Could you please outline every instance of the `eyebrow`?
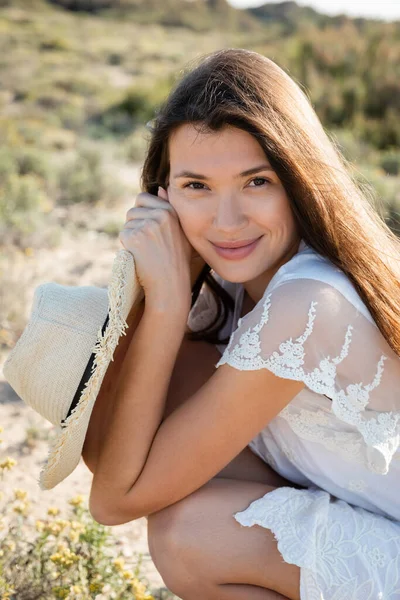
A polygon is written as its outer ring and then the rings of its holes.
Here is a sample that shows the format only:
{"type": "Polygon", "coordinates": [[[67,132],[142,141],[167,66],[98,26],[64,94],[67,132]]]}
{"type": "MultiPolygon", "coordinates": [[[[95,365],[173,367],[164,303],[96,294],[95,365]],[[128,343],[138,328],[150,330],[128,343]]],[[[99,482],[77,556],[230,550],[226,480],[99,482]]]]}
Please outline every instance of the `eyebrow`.
{"type": "MultiPolygon", "coordinates": [[[[235,176],[235,179],[253,174],[261,171],[268,170],[274,172],[274,169],[270,165],[264,164],[266,165],[260,165],[247,170],[235,176]]],[[[204,180],[206,181],[212,179],[204,175],[185,170],[172,177],[175,179],[187,177],[204,180]]]]}

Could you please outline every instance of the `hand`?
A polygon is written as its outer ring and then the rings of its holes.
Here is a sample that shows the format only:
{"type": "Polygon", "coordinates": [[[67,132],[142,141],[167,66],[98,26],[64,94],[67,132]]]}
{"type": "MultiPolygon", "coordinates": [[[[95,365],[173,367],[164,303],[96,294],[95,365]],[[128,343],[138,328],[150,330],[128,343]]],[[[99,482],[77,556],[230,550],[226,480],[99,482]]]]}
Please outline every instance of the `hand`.
{"type": "Polygon", "coordinates": [[[151,306],[159,310],[172,311],[184,314],[185,322],[189,313],[191,304],[191,287],[190,266],[192,258],[194,252],[181,227],[176,211],[169,202],[167,190],[159,188],[157,196],[144,192],[137,194],[135,206],[127,211],[124,228],[119,235],[120,243],[134,256],[137,275],[145,294],[146,306],[151,306]]]}

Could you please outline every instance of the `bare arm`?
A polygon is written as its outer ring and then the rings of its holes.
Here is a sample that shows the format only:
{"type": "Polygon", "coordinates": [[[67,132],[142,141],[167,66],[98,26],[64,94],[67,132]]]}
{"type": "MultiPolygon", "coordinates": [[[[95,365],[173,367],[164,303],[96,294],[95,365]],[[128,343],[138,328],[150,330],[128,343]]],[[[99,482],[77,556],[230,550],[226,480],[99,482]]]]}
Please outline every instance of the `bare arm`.
{"type": "Polygon", "coordinates": [[[93,408],[82,452],[82,457],[86,465],[93,474],[97,464],[99,453],[103,443],[113,409],[115,398],[115,391],[127,350],[144,311],[144,300],[140,305],[131,311],[127,319],[128,328],[125,335],[121,337],[115,350],[113,360],[109,365],[93,408]]]}
{"type": "Polygon", "coordinates": [[[109,417],[109,421],[94,473],[89,502],[91,511],[95,518],[105,511],[109,512],[130,490],[139,476],[146,462],[152,443],[163,417],[168,387],[178,352],[182,342],[185,330],[185,320],[175,312],[161,313],[145,307],[143,315],[132,339],[122,366],[115,394],[113,409],[109,417]]]}
{"type": "MultiPolygon", "coordinates": [[[[117,385],[121,372],[122,365],[125,360],[127,351],[144,312],[145,303],[143,300],[140,305],[131,311],[127,319],[128,327],[126,331],[126,335],[121,337],[114,353],[114,357],[108,368],[94,406],[91,416],[82,453],[82,457],[86,465],[93,474],[95,471],[98,459],[106,434],[115,403],[115,394],[117,385]]],[[[205,264],[204,259],[197,258],[192,261],[191,268],[191,285],[192,287],[205,264]]]]}

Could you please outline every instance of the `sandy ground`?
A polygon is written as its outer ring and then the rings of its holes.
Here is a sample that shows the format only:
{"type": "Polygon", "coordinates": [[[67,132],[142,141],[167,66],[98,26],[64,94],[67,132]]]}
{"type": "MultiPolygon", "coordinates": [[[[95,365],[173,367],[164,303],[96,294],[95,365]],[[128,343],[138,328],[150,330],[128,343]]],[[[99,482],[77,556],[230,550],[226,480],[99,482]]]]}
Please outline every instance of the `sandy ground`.
{"type": "MultiPolygon", "coordinates": [[[[33,437],[27,434],[27,430],[32,427],[44,438],[48,435],[52,426],[19,398],[4,378],[2,368],[7,354],[0,356],[0,424],[4,430],[0,437],[4,440],[0,447],[0,456],[10,456],[19,463],[10,472],[6,473],[3,485],[6,496],[11,493],[14,487],[25,489],[28,493],[32,503],[32,518],[45,518],[47,507],[58,506],[62,511],[68,508],[67,500],[78,493],[88,497],[92,475],[82,460],[74,472],[54,489],[46,491],[39,490],[38,481],[41,468],[47,458],[48,444],[45,439],[36,439],[32,445],[26,442],[33,437]]],[[[122,247],[118,239],[114,239],[104,234],[82,230],[81,233],[71,235],[68,231],[63,232],[62,242],[58,248],[35,250],[33,255],[8,265],[18,292],[18,281],[24,289],[25,322],[27,321],[33,297],[34,288],[47,280],[69,285],[94,285],[105,288],[108,284],[115,252],[122,247]]],[[[147,522],[144,517],[135,521],[111,528],[123,553],[128,557],[137,552],[143,553],[142,572],[148,579],[152,590],[164,588],[163,598],[176,598],[172,594],[168,594],[163,581],[151,559],[149,552],[147,537],[147,522]]],[[[132,199],[127,199],[126,204],[112,217],[125,221],[126,210],[132,205],[132,199]]]]}

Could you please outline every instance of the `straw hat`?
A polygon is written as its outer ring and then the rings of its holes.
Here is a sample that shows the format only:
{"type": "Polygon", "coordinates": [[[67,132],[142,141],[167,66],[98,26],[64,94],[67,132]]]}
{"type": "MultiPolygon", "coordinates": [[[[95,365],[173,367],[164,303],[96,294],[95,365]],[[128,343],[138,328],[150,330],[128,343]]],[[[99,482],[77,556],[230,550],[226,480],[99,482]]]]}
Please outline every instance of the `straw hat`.
{"type": "Polygon", "coordinates": [[[42,284],[35,289],[31,312],[27,325],[8,357],[3,368],[4,376],[22,400],[55,426],[55,438],[51,441],[47,461],[39,477],[38,484],[42,490],[51,489],[71,474],[79,463],[92,411],[103,380],[121,335],[126,335],[125,330],[128,326],[126,320],[133,306],[139,305],[145,294],[137,279],[133,255],[125,249],[120,249],[115,256],[108,290],[92,286],[67,286],[51,282],[42,284]]]}

